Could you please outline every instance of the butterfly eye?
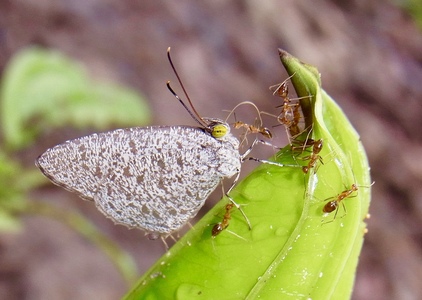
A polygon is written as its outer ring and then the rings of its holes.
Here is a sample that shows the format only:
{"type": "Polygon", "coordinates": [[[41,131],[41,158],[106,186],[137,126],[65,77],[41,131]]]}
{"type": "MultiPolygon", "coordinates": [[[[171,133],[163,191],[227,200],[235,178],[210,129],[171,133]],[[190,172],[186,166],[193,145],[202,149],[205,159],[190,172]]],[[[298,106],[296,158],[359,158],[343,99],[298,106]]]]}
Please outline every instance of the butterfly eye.
{"type": "Polygon", "coordinates": [[[221,138],[225,136],[229,133],[229,129],[227,125],[223,124],[218,124],[213,127],[212,128],[211,135],[215,138],[221,138]]]}

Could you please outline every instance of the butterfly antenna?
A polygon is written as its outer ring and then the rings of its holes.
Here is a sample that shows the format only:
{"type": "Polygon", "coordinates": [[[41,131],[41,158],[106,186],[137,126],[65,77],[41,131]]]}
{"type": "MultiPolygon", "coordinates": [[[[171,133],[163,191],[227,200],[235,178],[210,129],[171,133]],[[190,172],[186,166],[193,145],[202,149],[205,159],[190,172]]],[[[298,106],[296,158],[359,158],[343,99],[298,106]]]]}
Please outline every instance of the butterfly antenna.
{"type": "Polygon", "coordinates": [[[169,90],[183,106],[195,121],[200,125],[204,127],[208,127],[207,126],[203,121],[202,118],[200,119],[191,111],[183,101],[175,92],[171,87],[170,85],[170,81],[167,81],[166,85],[169,90]]]}
{"type": "Polygon", "coordinates": [[[171,47],[168,47],[167,52],[168,59],[175,75],[176,75],[178,81],[187,99],[191,109],[190,110],[187,106],[182,100],[174,91],[170,86],[168,81],[167,86],[170,91],[182,104],[184,107],[186,109],[196,122],[197,122],[202,126],[207,127],[208,125],[199,114],[194,107],[190,98],[187,93],[187,92],[173,63],[170,55],[170,51],[171,47]]]}

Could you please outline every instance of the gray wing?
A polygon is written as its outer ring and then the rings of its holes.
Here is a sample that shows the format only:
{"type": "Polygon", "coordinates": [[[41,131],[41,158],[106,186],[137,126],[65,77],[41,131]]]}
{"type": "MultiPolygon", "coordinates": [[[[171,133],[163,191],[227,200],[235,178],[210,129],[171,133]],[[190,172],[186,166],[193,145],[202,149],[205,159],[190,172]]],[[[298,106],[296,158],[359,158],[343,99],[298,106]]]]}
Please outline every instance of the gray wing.
{"type": "MultiPolygon", "coordinates": [[[[143,229],[149,232],[169,233],[178,229],[196,214],[208,196],[216,187],[223,177],[217,172],[222,163],[220,153],[229,145],[216,140],[197,127],[151,127],[122,129],[100,134],[95,134],[64,143],[48,150],[37,160],[37,164],[46,176],[59,185],[78,194],[85,199],[94,200],[98,208],[108,217],[118,223],[143,229]]],[[[229,150],[224,156],[235,156],[229,163],[236,162],[232,169],[237,169],[238,154],[237,149],[229,150]]]]}

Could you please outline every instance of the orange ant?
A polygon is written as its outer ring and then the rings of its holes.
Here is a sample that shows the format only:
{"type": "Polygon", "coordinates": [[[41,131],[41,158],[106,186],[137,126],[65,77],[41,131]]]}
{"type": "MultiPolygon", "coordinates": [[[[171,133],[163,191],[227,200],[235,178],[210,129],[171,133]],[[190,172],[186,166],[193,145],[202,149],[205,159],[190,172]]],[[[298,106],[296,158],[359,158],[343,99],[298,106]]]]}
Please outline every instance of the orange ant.
{"type": "Polygon", "coordinates": [[[352,193],[353,193],[358,190],[358,188],[356,184],[352,184],[350,189],[346,189],[336,196],[330,199],[333,199],[327,203],[326,204],[323,208],[323,212],[326,213],[330,213],[336,210],[336,212],[334,218],[336,217],[338,210],[339,204],[342,203],[343,207],[345,208],[343,203],[341,201],[348,197],[350,197],[352,193]]]}
{"type": "Polygon", "coordinates": [[[270,90],[272,90],[275,86],[276,88],[273,93],[274,96],[277,93],[278,96],[284,99],[288,99],[288,86],[287,81],[294,76],[292,75],[282,82],[282,83],[271,86],[270,85],[270,90]]]}
{"type": "Polygon", "coordinates": [[[298,125],[299,123],[300,117],[301,117],[299,109],[299,103],[296,103],[293,109],[293,118],[292,118],[288,127],[291,137],[292,136],[300,135],[301,131],[298,125]]]}
{"type": "Polygon", "coordinates": [[[292,103],[292,99],[290,99],[288,95],[289,91],[287,82],[293,75],[281,83],[277,85],[271,86],[270,89],[277,87],[273,93],[274,96],[276,94],[283,99],[283,103],[275,108],[283,107],[280,113],[277,118],[280,123],[285,125],[289,127],[294,120],[295,114],[299,113],[299,103],[292,103]],[[294,112],[297,111],[297,113],[294,112]]]}
{"type": "Polygon", "coordinates": [[[302,166],[302,171],[306,174],[308,173],[310,169],[315,167],[318,161],[320,161],[322,165],[323,163],[322,157],[319,154],[321,151],[323,147],[323,141],[324,140],[320,139],[315,141],[313,140],[309,140],[305,143],[308,143],[308,141],[312,141],[312,147],[313,147],[311,155],[307,156],[302,159],[306,160],[310,160],[307,166],[302,166]]]}
{"type": "Polygon", "coordinates": [[[277,120],[282,124],[285,125],[289,132],[291,136],[295,136],[300,135],[301,131],[298,125],[301,117],[300,110],[299,111],[300,105],[298,102],[292,103],[293,100],[298,100],[305,97],[298,98],[292,99],[288,96],[289,91],[288,86],[288,80],[294,76],[293,74],[281,83],[276,85],[271,86],[270,89],[276,87],[272,95],[277,95],[283,99],[283,103],[276,108],[282,107],[281,113],[277,116],[277,120]]]}
{"type": "Polygon", "coordinates": [[[283,108],[282,112],[277,116],[277,120],[282,124],[286,126],[286,127],[289,131],[290,135],[293,136],[300,135],[301,131],[298,125],[300,120],[301,116],[299,109],[300,106],[299,103],[296,103],[292,104],[284,105],[283,108]]]}
{"type": "Polygon", "coordinates": [[[233,125],[235,129],[238,129],[243,128],[247,130],[243,133],[243,140],[246,140],[246,136],[250,133],[260,134],[267,138],[271,139],[273,137],[271,131],[267,128],[262,126],[263,122],[261,117],[261,113],[255,104],[249,101],[244,101],[235,106],[229,114],[226,120],[229,118],[232,112],[236,120],[235,110],[240,106],[246,104],[252,105],[256,110],[258,113],[258,117],[254,125],[251,125],[241,121],[236,121],[233,125]]]}
{"type": "MultiPolygon", "coordinates": [[[[331,200],[325,204],[322,211],[327,214],[332,212],[335,211],[334,217],[332,221],[326,222],[327,223],[334,221],[337,215],[340,203],[341,203],[346,214],[346,209],[345,205],[342,201],[347,198],[352,197],[351,195],[355,192],[357,192],[359,188],[358,187],[354,182],[349,189],[346,189],[337,195],[333,197],[331,197],[325,200],[331,200]]],[[[374,183],[374,181],[371,185],[371,187],[374,183]]]]}
{"type": "Polygon", "coordinates": [[[270,139],[272,138],[272,134],[270,130],[268,128],[259,126],[253,125],[248,124],[241,121],[236,121],[233,126],[234,126],[235,129],[245,128],[247,131],[245,132],[255,133],[259,133],[265,137],[270,139]]]}
{"type": "Polygon", "coordinates": [[[234,204],[232,203],[228,203],[225,207],[226,212],[225,213],[222,221],[214,225],[212,229],[212,237],[214,238],[229,226],[229,223],[231,219],[231,211],[234,206],[234,204]]]}

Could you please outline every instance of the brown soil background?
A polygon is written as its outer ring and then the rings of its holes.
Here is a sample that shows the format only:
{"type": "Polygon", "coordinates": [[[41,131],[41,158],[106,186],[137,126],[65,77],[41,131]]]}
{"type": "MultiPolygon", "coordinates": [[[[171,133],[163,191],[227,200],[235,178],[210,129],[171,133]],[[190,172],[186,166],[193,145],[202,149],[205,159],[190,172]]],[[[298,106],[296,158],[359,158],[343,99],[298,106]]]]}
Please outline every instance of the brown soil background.
{"type": "MultiPolygon", "coordinates": [[[[252,100],[264,111],[274,111],[274,100],[267,90],[269,86],[286,78],[277,54],[277,48],[282,48],[304,61],[318,67],[322,75],[323,87],[342,107],[360,134],[366,148],[375,181],[369,226],[358,269],[353,299],[421,299],[422,257],[422,159],[422,36],[410,17],[387,1],[331,1],[325,0],[303,1],[286,0],[274,1],[158,1],[78,0],[74,1],[2,0],[0,4],[0,65],[1,71],[16,51],[33,44],[59,50],[80,61],[94,78],[121,82],[145,94],[153,110],[153,124],[194,124],[164,86],[167,79],[172,79],[174,88],[179,89],[165,56],[167,47],[172,46],[173,59],[198,110],[206,116],[225,117],[224,109],[229,109],[241,101],[252,100]]],[[[26,230],[20,235],[0,235],[0,299],[117,299],[125,293],[126,287],[113,266],[97,248],[59,222],[39,217],[25,218],[26,230]]],[[[145,240],[142,232],[114,225],[96,211],[95,207],[54,186],[50,186],[34,193],[33,198],[49,199],[63,208],[80,210],[113,239],[135,256],[141,272],[145,271],[164,251],[162,243],[145,240]]],[[[56,141],[41,140],[26,162],[29,167],[41,151],[57,142],[79,136],[81,132],[67,132],[56,141]]]]}

